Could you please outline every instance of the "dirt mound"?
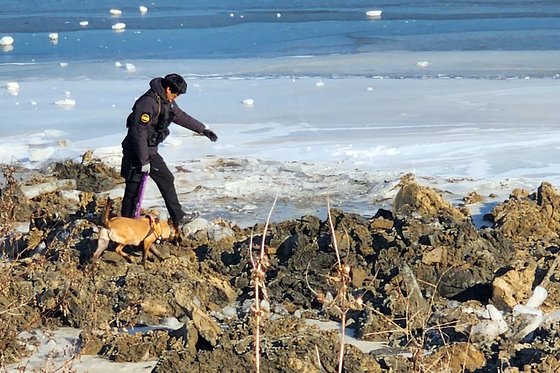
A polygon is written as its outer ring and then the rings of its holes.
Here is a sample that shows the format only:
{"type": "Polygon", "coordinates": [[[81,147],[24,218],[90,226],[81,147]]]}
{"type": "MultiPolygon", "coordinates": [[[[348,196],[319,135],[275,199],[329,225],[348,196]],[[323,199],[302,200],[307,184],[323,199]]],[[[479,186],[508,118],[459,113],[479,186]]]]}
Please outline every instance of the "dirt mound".
{"type": "MultiPolygon", "coordinates": [[[[63,164],[56,173],[60,179],[76,178],[79,203],[55,193],[40,194],[26,201],[32,215],[30,232],[17,235],[6,233],[2,247],[0,298],[0,340],[4,341],[1,364],[17,361],[25,352],[25,342],[18,333],[35,328],[69,326],[82,329],[81,354],[96,354],[115,361],[140,361],[150,358],[160,358],[154,372],[204,372],[213,371],[246,372],[254,369],[256,344],[255,281],[261,281],[266,290],[259,290],[261,367],[262,372],[334,372],[338,371],[340,336],[337,329],[323,330],[308,321],[342,322],[362,344],[348,345],[343,358],[345,372],[424,371],[431,366],[441,370],[491,371],[504,364],[536,372],[558,362],[558,323],[560,319],[553,305],[558,304],[559,288],[554,230],[557,223],[556,205],[560,202],[552,186],[543,183],[535,195],[514,195],[493,210],[494,226],[478,230],[467,214],[444,201],[437,191],[421,186],[410,177],[403,180],[391,211],[379,210],[372,219],[333,208],[327,221],[311,215],[268,225],[266,233],[263,223],[244,229],[227,222],[207,222],[206,226],[184,228],[189,233],[179,244],[161,243],[158,248],[166,258],[163,262],[151,261],[146,269],[142,268],[139,249],[128,248],[133,264],[109,250],[96,265],[90,261],[97,244],[99,213],[105,207],[95,193],[108,187],[103,181],[113,173],[91,164],[63,164]],[[267,268],[260,279],[251,265],[262,247],[267,268]],[[544,305],[528,300],[539,284],[549,290],[544,305]],[[374,341],[384,342],[371,352],[363,348],[374,341]],[[535,261],[519,261],[520,249],[535,261]],[[161,325],[162,320],[176,320],[175,325],[161,325]],[[527,315],[520,306],[532,308],[527,315]]],[[[11,195],[21,185],[13,180],[2,189],[2,197],[11,195]]]]}
{"type": "Polygon", "coordinates": [[[542,242],[547,243],[557,244],[559,240],[558,232],[560,231],[560,197],[553,186],[549,183],[543,182],[539,187],[535,193],[529,193],[528,191],[517,189],[512,192],[509,199],[502,204],[496,207],[491,213],[489,218],[494,222],[494,229],[500,232],[518,246],[531,245],[537,244],[542,242]]]}
{"type": "Polygon", "coordinates": [[[58,162],[53,166],[53,175],[59,179],[71,179],[76,180],[76,188],[81,191],[88,192],[100,192],[109,190],[115,187],[115,184],[124,182],[124,180],[117,171],[109,167],[102,163],[93,161],[84,156],[83,163],[77,163],[72,161],[58,162]]]}

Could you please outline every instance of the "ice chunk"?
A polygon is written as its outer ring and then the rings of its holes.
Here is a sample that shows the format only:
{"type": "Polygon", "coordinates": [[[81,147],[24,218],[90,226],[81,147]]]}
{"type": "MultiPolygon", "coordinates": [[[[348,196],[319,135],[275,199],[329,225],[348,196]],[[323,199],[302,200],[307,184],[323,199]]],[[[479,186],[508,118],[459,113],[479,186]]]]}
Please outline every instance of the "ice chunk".
{"type": "Polygon", "coordinates": [[[64,99],[55,101],[54,104],[58,106],[71,107],[75,106],[76,105],[76,101],[74,99],[66,98],[64,99]]]}
{"type": "Polygon", "coordinates": [[[250,98],[247,98],[242,101],[242,102],[245,106],[250,107],[254,106],[254,99],[250,98]]]}
{"type": "Polygon", "coordinates": [[[80,26],[84,27],[89,25],[89,22],[87,21],[80,21],[79,24],[80,26]]]}
{"type": "Polygon", "coordinates": [[[538,286],[537,286],[534,290],[532,295],[527,302],[526,305],[528,307],[538,308],[546,299],[548,294],[546,289],[544,287],[538,286]]]}
{"type": "Polygon", "coordinates": [[[494,321],[499,321],[503,320],[503,317],[501,312],[494,306],[490,304],[486,306],[488,307],[487,308],[490,319],[494,321]]]}
{"type": "Polygon", "coordinates": [[[109,13],[113,16],[120,16],[122,13],[122,11],[118,9],[110,9],[109,13]]]}
{"type": "Polygon", "coordinates": [[[60,196],[61,197],[67,200],[69,200],[77,204],[81,203],[80,202],[80,196],[83,192],[73,189],[75,190],[55,190],[60,196]]]}
{"type": "Polygon", "coordinates": [[[14,42],[14,41],[13,37],[9,36],[5,36],[1,38],[0,39],[0,46],[8,46],[13,44],[14,42]]]}
{"type": "Polygon", "coordinates": [[[537,308],[521,305],[519,304],[513,307],[513,315],[516,316],[523,315],[521,314],[536,316],[541,316],[543,315],[542,311],[537,308]]]}
{"type": "Polygon", "coordinates": [[[6,83],[6,89],[13,95],[17,95],[20,87],[18,82],[15,82],[11,81],[6,83]]]}
{"type": "Polygon", "coordinates": [[[472,327],[471,332],[471,338],[475,341],[491,341],[495,339],[500,335],[504,333],[509,329],[507,323],[503,320],[499,321],[489,320],[484,320],[472,327]]]}
{"type": "Polygon", "coordinates": [[[543,322],[545,318],[541,315],[518,315],[519,323],[516,328],[515,332],[512,333],[512,339],[516,341],[520,341],[526,336],[536,330],[543,322]]]}
{"type": "Polygon", "coordinates": [[[139,6],[139,9],[140,13],[144,14],[148,12],[148,8],[144,6],[139,6]]]}
{"type": "Polygon", "coordinates": [[[134,64],[130,63],[126,63],[125,66],[125,70],[126,68],[127,72],[135,72],[136,70],[136,66],[134,64]]]}
{"type": "Polygon", "coordinates": [[[250,211],[258,209],[258,206],[250,203],[248,204],[247,204],[241,208],[241,211],[250,211]]]}
{"type": "Polygon", "coordinates": [[[116,31],[121,31],[125,29],[126,28],[126,24],[124,23],[117,23],[113,25],[112,24],[112,29],[116,31]]]}
{"type": "Polygon", "coordinates": [[[49,158],[55,153],[56,149],[53,147],[47,147],[43,148],[34,148],[29,150],[29,157],[28,157],[31,162],[44,161],[44,160],[49,158]]]}
{"type": "Polygon", "coordinates": [[[560,321],[560,310],[557,310],[547,315],[546,316],[546,321],[549,322],[556,322],[560,321]]]}
{"type": "Polygon", "coordinates": [[[264,299],[263,299],[260,304],[260,308],[265,311],[270,312],[270,302],[268,300],[264,299]]]}
{"type": "Polygon", "coordinates": [[[58,40],[59,36],[58,33],[51,33],[48,35],[50,40],[53,41],[54,41],[58,40]]]}
{"type": "Polygon", "coordinates": [[[382,13],[382,10],[368,10],[370,11],[366,11],[366,16],[370,18],[380,18],[382,13]]]}
{"type": "MultiPolygon", "coordinates": [[[[72,179],[60,179],[62,180],[49,181],[42,183],[34,185],[25,185],[21,187],[21,190],[26,197],[30,199],[38,196],[45,193],[51,193],[57,191],[61,189],[66,189],[75,190],[77,186],[76,184],[76,180],[72,179]]],[[[45,155],[49,157],[53,154],[55,149],[51,147],[45,148],[35,148],[37,156],[45,155]]]]}

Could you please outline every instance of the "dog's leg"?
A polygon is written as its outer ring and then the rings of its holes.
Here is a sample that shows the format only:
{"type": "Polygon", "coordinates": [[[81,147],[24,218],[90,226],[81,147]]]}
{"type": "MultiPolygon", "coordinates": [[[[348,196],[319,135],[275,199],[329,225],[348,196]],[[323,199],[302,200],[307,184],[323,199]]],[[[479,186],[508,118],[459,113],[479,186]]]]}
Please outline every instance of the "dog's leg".
{"type": "Polygon", "coordinates": [[[142,258],[142,264],[144,269],[146,269],[146,262],[149,249],[150,249],[149,246],[146,245],[146,242],[144,242],[142,258]]]}
{"type": "Polygon", "coordinates": [[[183,235],[182,230],[179,228],[173,225],[172,224],[173,234],[173,238],[172,236],[171,242],[177,246],[182,243],[183,235]]]}
{"type": "Polygon", "coordinates": [[[102,228],[99,233],[97,248],[92,258],[94,262],[98,260],[102,254],[107,248],[110,242],[110,237],[109,239],[108,231],[106,228],[102,228]]]}
{"type": "Polygon", "coordinates": [[[152,235],[151,235],[147,237],[146,238],[143,243],[143,252],[142,263],[145,270],[146,268],[146,261],[152,245],[155,241],[156,239],[157,238],[152,235]]]}
{"type": "Polygon", "coordinates": [[[132,261],[130,258],[130,256],[122,251],[123,249],[126,245],[122,244],[119,244],[115,250],[116,254],[117,253],[127,260],[127,262],[132,263],[132,261]]]}

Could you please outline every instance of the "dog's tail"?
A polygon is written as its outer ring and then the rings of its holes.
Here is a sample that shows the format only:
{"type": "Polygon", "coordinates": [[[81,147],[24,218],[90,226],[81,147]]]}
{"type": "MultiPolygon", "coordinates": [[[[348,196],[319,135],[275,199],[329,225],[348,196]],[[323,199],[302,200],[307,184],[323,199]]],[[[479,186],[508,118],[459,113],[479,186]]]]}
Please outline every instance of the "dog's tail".
{"type": "Polygon", "coordinates": [[[102,225],[106,227],[108,227],[108,225],[110,213],[112,206],[112,201],[110,197],[107,197],[107,200],[105,208],[102,215],[102,225]]]}

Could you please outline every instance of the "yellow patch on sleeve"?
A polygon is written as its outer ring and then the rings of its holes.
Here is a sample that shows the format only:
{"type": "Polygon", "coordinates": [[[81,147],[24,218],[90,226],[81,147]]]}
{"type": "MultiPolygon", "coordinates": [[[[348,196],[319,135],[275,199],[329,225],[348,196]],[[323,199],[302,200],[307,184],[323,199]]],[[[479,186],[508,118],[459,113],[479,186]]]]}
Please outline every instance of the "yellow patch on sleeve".
{"type": "Polygon", "coordinates": [[[145,113],[143,113],[140,118],[141,122],[145,124],[146,124],[150,121],[150,117],[149,114],[145,113]]]}

